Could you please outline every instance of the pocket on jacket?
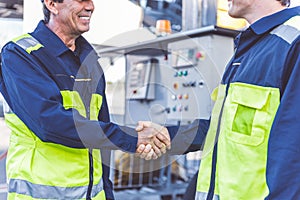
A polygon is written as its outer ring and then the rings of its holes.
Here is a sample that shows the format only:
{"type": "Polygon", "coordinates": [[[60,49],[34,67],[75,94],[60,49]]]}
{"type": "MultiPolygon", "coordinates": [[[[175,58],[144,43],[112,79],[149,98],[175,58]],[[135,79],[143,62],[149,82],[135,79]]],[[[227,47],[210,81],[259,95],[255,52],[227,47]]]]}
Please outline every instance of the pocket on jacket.
{"type": "Polygon", "coordinates": [[[278,98],[279,92],[277,88],[272,88],[253,85],[242,83],[232,83],[228,91],[228,94],[226,102],[227,106],[226,113],[227,114],[226,118],[227,128],[226,135],[228,139],[237,143],[247,145],[253,146],[257,146],[263,143],[272,125],[273,119],[275,115],[279,102],[278,98]],[[275,108],[275,103],[277,105],[275,108]]]}

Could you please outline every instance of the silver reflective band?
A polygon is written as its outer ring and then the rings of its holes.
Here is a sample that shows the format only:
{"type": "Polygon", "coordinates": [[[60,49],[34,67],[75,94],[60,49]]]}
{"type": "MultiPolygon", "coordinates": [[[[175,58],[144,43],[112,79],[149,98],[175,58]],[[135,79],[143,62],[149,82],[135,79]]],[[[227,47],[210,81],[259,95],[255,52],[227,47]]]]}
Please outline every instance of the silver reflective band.
{"type": "Polygon", "coordinates": [[[44,47],[42,46],[44,45],[40,44],[40,42],[30,35],[28,34],[24,34],[22,38],[15,40],[13,40],[14,42],[30,54],[33,51],[37,50],[42,47],[44,47]]]}
{"type": "MultiPolygon", "coordinates": [[[[207,198],[208,193],[200,192],[196,192],[195,199],[196,200],[206,200],[207,198]]],[[[219,195],[214,195],[213,198],[213,200],[220,200],[219,195]]]]}
{"type": "MultiPolygon", "coordinates": [[[[86,194],[88,190],[88,186],[74,187],[63,187],[51,186],[36,184],[31,183],[27,181],[18,179],[10,179],[8,185],[8,192],[11,193],[15,193],[30,196],[34,198],[41,199],[57,199],[64,200],[71,199],[69,200],[80,199],[84,199],[86,198],[86,194]]],[[[93,198],[103,190],[103,183],[102,178],[98,185],[93,185],[91,196],[93,198]]]]}
{"type": "Polygon", "coordinates": [[[288,20],[283,24],[274,29],[271,33],[272,34],[276,35],[286,41],[287,43],[292,44],[295,40],[300,34],[300,29],[299,25],[300,21],[300,17],[299,15],[293,17],[288,20]]]}
{"type": "Polygon", "coordinates": [[[274,30],[270,33],[276,35],[286,41],[286,42],[290,44],[300,35],[300,31],[293,27],[286,25],[281,25],[274,30]]]}
{"type": "Polygon", "coordinates": [[[36,46],[36,45],[40,43],[34,38],[32,37],[25,37],[27,38],[23,38],[15,42],[19,45],[19,46],[26,50],[27,49],[30,47],[36,46]]]}

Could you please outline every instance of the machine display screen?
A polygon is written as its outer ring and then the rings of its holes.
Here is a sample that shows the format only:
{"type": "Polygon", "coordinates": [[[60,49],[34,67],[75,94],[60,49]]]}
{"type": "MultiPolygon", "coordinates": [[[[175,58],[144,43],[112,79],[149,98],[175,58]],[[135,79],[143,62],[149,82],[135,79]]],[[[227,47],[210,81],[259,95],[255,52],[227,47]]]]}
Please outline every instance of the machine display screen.
{"type": "Polygon", "coordinates": [[[172,67],[190,66],[195,64],[195,60],[194,55],[195,50],[193,49],[178,49],[180,50],[172,51],[172,67]]]}

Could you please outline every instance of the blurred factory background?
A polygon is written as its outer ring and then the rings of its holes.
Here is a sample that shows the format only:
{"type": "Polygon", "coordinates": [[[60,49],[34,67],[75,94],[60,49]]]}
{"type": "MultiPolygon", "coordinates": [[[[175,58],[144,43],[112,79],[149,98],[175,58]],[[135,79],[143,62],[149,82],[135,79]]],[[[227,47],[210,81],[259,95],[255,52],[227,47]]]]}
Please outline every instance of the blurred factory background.
{"type": "MultiPolygon", "coordinates": [[[[94,0],[96,8],[92,18],[91,30],[84,35],[94,46],[101,58],[99,61],[105,71],[107,83],[107,96],[112,120],[119,124],[134,126],[138,120],[149,120],[163,125],[182,124],[189,124],[196,118],[209,118],[213,103],[210,99],[210,94],[218,83],[226,63],[233,53],[233,40],[239,31],[247,26],[246,21],[230,18],[227,14],[227,0],[94,0]],[[171,29],[160,31],[157,26],[160,20],[168,21],[171,29]]],[[[187,187],[197,171],[201,156],[201,151],[179,156],[165,156],[155,161],[146,161],[138,159],[132,155],[116,151],[113,155],[111,166],[111,180],[114,180],[116,199],[152,199],[182,199],[187,187]]],[[[42,19],[42,6],[39,0],[0,0],[0,49],[8,41],[14,37],[23,33],[32,31],[38,21],[42,19]]],[[[4,123],[2,108],[3,99],[0,94],[0,200],[6,199],[5,168],[5,159],[9,136],[9,131],[4,123]]],[[[292,6],[300,5],[300,0],[292,0],[292,6]]]]}

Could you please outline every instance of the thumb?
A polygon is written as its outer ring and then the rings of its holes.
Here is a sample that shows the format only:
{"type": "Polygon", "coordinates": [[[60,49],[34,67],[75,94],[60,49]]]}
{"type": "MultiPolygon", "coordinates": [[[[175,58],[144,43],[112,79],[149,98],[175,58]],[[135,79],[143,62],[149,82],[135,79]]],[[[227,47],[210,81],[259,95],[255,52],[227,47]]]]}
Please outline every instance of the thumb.
{"type": "Polygon", "coordinates": [[[142,131],[144,127],[143,124],[143,122],[142,121],[138,121],[138,123],[135,129],[137,132],[142,131]]]}
{"type": "Polygon", "coordinates": [[[138,123],[135,129],[137,132],[142,131],[144,128],[151,127],[151,122],[147,121],[138,121],[138,123]]]}

